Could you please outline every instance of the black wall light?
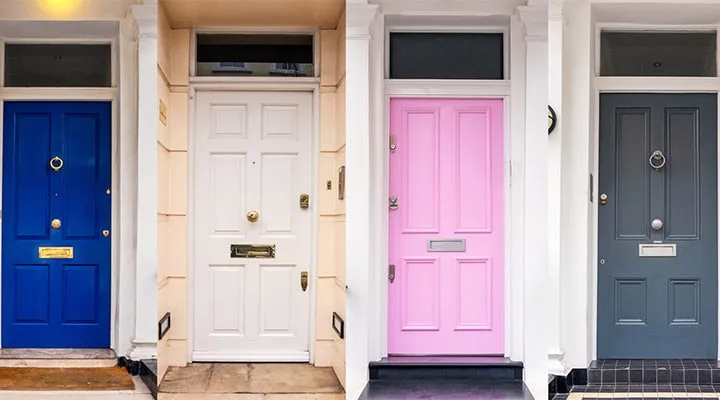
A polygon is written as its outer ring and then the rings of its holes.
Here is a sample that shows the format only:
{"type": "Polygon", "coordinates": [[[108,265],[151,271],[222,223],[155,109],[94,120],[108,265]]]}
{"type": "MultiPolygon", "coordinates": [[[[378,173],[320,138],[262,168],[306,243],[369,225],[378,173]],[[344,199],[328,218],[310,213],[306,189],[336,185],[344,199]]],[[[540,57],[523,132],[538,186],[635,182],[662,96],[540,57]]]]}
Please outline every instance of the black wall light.
{"type": "Polygon", "coordinates": [[[555,110],[550,106],[548,106],[548,134],[552,133],[555,129],[557,125],[557,116],[555,110]]]}

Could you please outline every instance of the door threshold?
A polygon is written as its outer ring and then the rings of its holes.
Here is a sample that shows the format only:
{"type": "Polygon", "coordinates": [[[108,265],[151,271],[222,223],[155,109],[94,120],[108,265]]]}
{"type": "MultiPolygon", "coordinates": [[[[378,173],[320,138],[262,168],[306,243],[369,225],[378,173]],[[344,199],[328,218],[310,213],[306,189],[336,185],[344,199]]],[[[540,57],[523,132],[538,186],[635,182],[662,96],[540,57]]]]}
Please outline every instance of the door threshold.
{"type": "Polygon", "coordinates": [[[11,349],[0,349],[0,367],[24,367],[47,368],[69,368],[78,367],[82,368],[103,367],[111,367],[117,365],[117,356],[113,349],[56,349],[34,348],[13,348],[11,349]]]}

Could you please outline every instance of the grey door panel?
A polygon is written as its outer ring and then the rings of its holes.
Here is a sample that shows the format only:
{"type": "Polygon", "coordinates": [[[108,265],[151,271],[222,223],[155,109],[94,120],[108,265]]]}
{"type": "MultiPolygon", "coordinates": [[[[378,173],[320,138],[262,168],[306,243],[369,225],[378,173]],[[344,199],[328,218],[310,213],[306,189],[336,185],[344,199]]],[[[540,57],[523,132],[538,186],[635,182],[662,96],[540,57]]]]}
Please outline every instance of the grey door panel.
{"type": "Polygon", "coordinates": [[[598,263],[598,358],[716,358],[718,321],[717,188],[717,96],[713,94],[601,94],[600,99],[600,164],[598,192],[607,194],[607,203],[599,202],[598,263]],[[663,225],[655,230],[651,224],[657,218],[663,225]],[[662,151],[662,157],[651,160],[654,151],[662,151]]]}

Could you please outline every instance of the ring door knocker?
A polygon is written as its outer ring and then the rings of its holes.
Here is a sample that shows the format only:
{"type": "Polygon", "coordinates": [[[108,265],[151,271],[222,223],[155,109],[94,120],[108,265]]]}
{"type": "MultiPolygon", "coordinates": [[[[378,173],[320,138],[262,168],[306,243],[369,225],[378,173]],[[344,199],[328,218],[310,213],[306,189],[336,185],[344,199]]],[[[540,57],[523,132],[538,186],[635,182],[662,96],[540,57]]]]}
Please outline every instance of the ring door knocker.
{"type": "Polygon", "coordinates": [[[650,166],[656,170],[659,170],[664,167],[666,163],[666,159],[661,150],[655,150],[649,159],[649,162],[650,166]]]}
{"type": "Polygon", "coordinates": [[[60,170],[63,166],[63,160],[56,156],[50,160],[49,164],[52,170],[56,172],[60,170]]]}

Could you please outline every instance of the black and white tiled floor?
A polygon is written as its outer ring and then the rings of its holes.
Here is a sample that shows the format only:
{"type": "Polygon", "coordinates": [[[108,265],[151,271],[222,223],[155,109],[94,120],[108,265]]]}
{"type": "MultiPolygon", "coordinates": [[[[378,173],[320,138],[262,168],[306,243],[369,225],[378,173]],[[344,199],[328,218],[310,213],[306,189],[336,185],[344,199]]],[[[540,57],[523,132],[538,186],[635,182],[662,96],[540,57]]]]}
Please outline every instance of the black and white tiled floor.
{"type": "Polygon", "coordinates": [[[569,393],[555,395],[554,400],[618,399],[720,399],[720,362],[716,360],[598,360],[591,363],[587,371],[587,386],[573,386],[569,393]]]}
{"type": "Polygon", "coordinates": [[[635,400],[642,399],[672,399],[695,400],[718,399],[720,398],[720,393],[677,393],[673,392],[647,393],[630,392],[626,393],[570,393],[567,397],[563,397],[563,400],[580,400],[623,399],[631,399],[635,400]]]}
{"type": "Polygon", "coordinates": [[[619,384],[668,385],[674,384],[691,385],[720,385],[720,362],[716,360],[598,360],[592,362],[588,368],[587,379],[589,384],[619,384]]]}

